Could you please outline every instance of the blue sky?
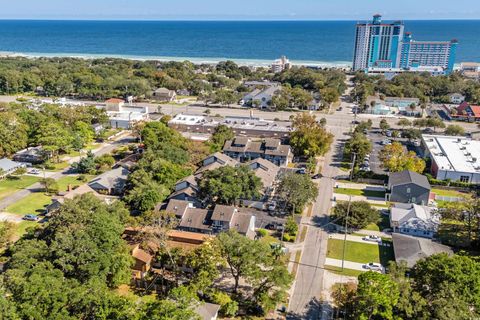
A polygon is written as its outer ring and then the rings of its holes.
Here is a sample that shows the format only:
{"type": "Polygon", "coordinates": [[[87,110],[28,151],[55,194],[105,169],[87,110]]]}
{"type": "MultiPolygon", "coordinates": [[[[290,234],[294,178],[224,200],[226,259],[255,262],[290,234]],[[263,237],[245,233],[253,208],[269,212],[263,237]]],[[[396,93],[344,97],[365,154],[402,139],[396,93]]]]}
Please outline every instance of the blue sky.
{"type": "Polygon", "coordinates": [[[378,12],[383,14],[385,19],[480,19],[480,0],[75,0],[1,0],[0,19],[133,19],[137,20],[148,19],[229,20],[259,19],[264,20],[290,19],[295,20],[307,19],[320,20],[340,19],[345,20],[363,20],[368,18],[374,13],[378,12]]]}

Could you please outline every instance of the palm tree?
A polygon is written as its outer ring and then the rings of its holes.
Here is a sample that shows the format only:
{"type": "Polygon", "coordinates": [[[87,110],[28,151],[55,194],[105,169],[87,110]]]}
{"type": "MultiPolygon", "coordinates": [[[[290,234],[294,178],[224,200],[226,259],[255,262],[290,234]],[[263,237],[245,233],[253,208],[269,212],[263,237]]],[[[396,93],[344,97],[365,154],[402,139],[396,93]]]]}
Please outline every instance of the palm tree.
{"type": "Polygon", "coordinates": [[[416,108],[416,104],[414,103],[412,103],[412,105],[411,103],[409,107],[411,111],[411,114],[413,114],[413,112],[414,112],[416,108]]]}

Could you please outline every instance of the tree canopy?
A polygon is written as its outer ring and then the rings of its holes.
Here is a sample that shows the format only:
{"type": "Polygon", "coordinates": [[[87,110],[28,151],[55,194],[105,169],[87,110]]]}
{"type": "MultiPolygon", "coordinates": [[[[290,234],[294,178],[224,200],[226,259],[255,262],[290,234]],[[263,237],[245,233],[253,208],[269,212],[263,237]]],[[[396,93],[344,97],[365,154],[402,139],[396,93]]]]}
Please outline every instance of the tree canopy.
{"type": "Polygon", "coordinates": [[[318,194],[318,188],[308,175],[303,175],[291,172],[282,176],[277,191],[278,197],[285,202],[287,210],[301,213],[306,205],[315,200],[318,194]]]}
{"type": "Polygon", "coordinates": [[[373,208],[368,202],[364,201],[352,201],[350,204],[346,201],[338,201],[337,205],[334,207],[333,214],[331,218],[336,224],[344,226],[347,218],[347,213],[349,210],[348,217],[348,228],[361,229],[365,227],[369,224],[378,222],[379,218],[379,214],[377,209],[373,208]]]}
{"type": "Polygon", "coordinates": [[[408,170],[419,173],[423,173],[425,169],[426,165],[424,160],[418,157],[414,151],[406,152],[403,147],[401,143],[397,142],[393,142],[393,143],[384,147],[380,152],[379,157],[382,162],[383,167],[387,169],[391,172],[398,172],[408,170]]]}
{"type": "Polygon", "coordinates": [[[312,157],[325,155],[330,149],[334,136],[330,133],[322,126],[317,122],[315,116],[305,113],[301,113],[294,118],[292,123],[293,129],[290,139],[290,143],[296,155],[312,157]]]}
{"type": "Polygon", "coordinates": [[[242,199],[249,200],[258,198],[260,195],[261,181],[248,166],[242,165],[237,167],[227,166],[221,167],[217,169],[205,172],[199,183],[200,196],[212,202],[216,203],[233,205],[238,203],[238,200],[242,199]]]}

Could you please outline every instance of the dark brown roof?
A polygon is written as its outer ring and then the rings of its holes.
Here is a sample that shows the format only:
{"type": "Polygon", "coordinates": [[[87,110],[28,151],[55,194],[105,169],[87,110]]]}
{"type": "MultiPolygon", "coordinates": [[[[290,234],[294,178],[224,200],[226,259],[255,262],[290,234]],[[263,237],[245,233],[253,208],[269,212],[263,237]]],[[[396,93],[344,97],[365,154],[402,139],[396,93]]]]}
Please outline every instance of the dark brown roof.
{"type": "Polygon", "coordinates": [[[232,145],[239,146],[246,146],[250,140],[248,137],[244,137],[240,136],[239,137],[235,137],[233,141],[232,145]]]}
{"type": "Polygon", "coordinates": [[[135,246],[132,251],[132,256],[136,259],[148,265],[149,264],[150,264],[153,258],[152,256],[142,249],[141,249],[137,246],[135,246]]]}
{"type": "Polygon", "coordinates": [[[220,205],[216,205],[213,212],[211,219],[215,221],[220,221],[231,222],[232,218],[237,210],[236,208],[232,206],[220,205]]]}
{"type": "Polygon", "coordinates": [[[235,213],[232,220],[230,224],[230,228],[236,230],[241,234],[245,235],[252,238],[252,234],[251,234],[253,230],[250,229],[250,223],[252,218],[252,214],[246,213],[236,212],[238,213],[235,213]]]}
{"type": "Polygon", "coordinates": [[[204,209],[193,208],[189,208],[183,216],[180,222],[179,227],[188,228],[192,228],[200,230],[210,230],[210,226],[208,224],[208,211],[204,209]]]}
{"type": "Polygon", "coordinates": [[[268,138],[264,140],[266,149],[267,148],[277,148],[281,143],[280,139],[268,138]]]}
{"type": "Polygon", "coordinates": [[[279,172],[280,168],[273,163],[267,160],[261,158],[257,158],[247,163],[248,166],[254,171],[256,176],[260,178],[264,187],[264,188],[272,186],[279,172]]]}
{"type": "Polygon", "coordinates": [[[272,150],[268,150],[270,149],[265,150],[265,154],[267,155],[284,156],[288,156],[290,152],[290,146],[286,145],[279,145],[277,149],[272,150]]]}
{"type": "Polygon", "coordinates": [[[184,194],[190,197],[194,197],[197,195],[197,191],[193,188],[192,187],[188,187],[183,189],[182,189],[175,192],[171,194],[168,198],[170,199],[175,197],[181,194],[184,194]]]}
{"type": "Polygon", "coordinates": [[[170,200],[166,208],[166,211],[170,213],[174,213],[176,216],[181,217],[186,213],[190,205],[189,202],[180,200],[179,200],[174,199],[170,200]]]}

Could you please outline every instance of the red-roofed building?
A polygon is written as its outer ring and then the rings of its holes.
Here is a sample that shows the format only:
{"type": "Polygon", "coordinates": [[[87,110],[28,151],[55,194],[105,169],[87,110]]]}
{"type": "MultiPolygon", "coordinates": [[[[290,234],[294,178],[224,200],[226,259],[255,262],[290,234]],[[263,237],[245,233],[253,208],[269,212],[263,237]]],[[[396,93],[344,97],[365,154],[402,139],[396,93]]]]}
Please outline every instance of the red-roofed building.
{"type": "Polygon", "coordinates": [[[120,109],[124,106],[125,102],[124,100],[116,98],[111,98],[105,101],[106,109],[108,111],[120,111],[120,109]]]}
{"type": "Polygon", "coordinates": [[[452,116],[454,119],[459,120],[467,121],[471,122],[480,121],[480,106],[472,105],[471,105],[466,102],[461,103],[456,109],[456,111],[452,116]]]}

